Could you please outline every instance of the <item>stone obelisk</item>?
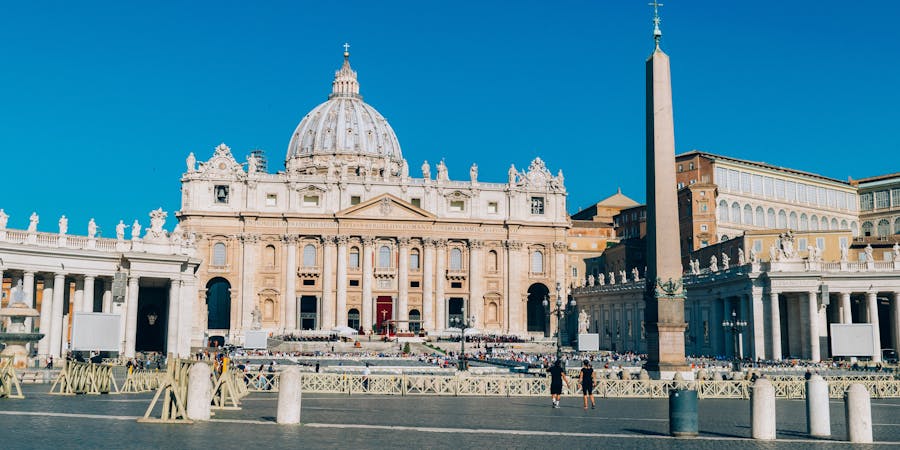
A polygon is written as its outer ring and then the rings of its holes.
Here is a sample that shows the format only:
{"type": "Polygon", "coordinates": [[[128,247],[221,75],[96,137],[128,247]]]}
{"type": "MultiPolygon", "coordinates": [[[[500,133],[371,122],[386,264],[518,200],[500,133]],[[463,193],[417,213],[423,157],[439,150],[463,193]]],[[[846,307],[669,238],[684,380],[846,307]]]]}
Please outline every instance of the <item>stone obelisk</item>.
{"type": "Polygon", "coordinates": [[[684,355],[684,297],[680,251],[680,237],[676,186],[674,130],[669,58],[660,48],[659,16],[656,10],[658,5],[655,1],[654,28],[655,49],[646,63],[646,79],[647,231],[647,265],[644,319],[648,337],[648,359],[644,367],[654,378],[671,379],[678,371],[689,377],[684,355]]]}

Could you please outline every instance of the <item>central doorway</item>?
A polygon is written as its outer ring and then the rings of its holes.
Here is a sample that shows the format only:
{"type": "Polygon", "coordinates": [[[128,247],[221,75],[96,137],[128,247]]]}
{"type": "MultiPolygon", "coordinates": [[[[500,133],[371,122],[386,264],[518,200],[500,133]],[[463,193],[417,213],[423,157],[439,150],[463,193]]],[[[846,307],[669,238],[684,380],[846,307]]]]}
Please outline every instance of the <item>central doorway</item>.
{"type": "Polygon", "coordinates": [[[139,287],[138,302],[137,324],[135,340],[135,351],[142,352],[165,352],[167,331],[168,295],[167,289],[163,287],[139,287]]]}
{"type": "Polygon", "coordinates": [[[299,328],[302,330],[315,330],[317,325],[317,300],[316,296],[303,295],[300,299],[300,313],[299,328]]]}
{"type": "Polygon", "coordinates": [[[464,304],[465,300],[462,298],[455,297],[448,299],[448,311],[447,318],[448,322],[446,325],[448,328],[453,327],[458,327],[460,322],[464,319],[464,304]]]}
{"type": "Polygon", "coordinates": [[[376,300],[376,309],[375,313],[376,317],[376,332],[379,334],[389,334],[393,332],[393,327],[389,321],[393,319],[393,300],[391,296],[378,296],[376,300]]]}
{"type": "Polygon", "coordinates": [[[549,336],[549,319],[542,302],[548,298],[549,290],[543,283],[534,283],[528,288],[527,313],[527,332],[543,332],[545,337],[549,336]]]}

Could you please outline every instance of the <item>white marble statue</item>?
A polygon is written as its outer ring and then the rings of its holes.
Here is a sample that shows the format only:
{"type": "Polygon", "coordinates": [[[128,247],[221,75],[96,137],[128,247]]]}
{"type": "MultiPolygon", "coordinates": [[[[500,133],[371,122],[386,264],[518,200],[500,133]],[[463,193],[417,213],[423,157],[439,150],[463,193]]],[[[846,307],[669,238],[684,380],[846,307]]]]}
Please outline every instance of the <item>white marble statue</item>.
{"type": "Polygon", "coordinates": [[[247,173],[250,174],[256,173],[258,170],[258,161],[256,156],[252,154],[247,157],[247,173]]]}
{"type": "Polygon", "coordinates": [[[840,261],[843,262],[847,262],[848,260],[848,249],[846,245],[840,247],[840,261]]]}
{"type": "Polygon", "coordinates": [[[632,270],[632,275],[633,279],[635,282],[639,281],[639,271],[637,267],[634,267],[632,270]]]}
{"type": "Polygon", "coordinates": [[[866,261],[874,261],[873,253],[873,249],[870,244],[867,244],[867,245],[864,250],[866,257],[866,261]]]}
{"type": "Polygon", "coordinates": [[[407,162],[404,158],[401,163],[401,166],[400,171],[401,171],[400,175],[402,179],[408,179],[409,177],[409,167],[407,162]]]}
{"type": "Polygon", "coordinates": [[[327,170],[326,175],[327,178],[334,178],[337,174],[337,168],[336,168],[334,159],[329,159],[328,162],[327,170]]]}
{"type": "Polygon", "coordinates": [[[173,243],[178,244],[180,244],[183,240],[183,231],[179,224],[176,224],[170,236],[173,243]]]}
{"type": "Polygon", "coordinates": [[[191,152],[190,152],[186,160],[187,170],[188,173],[191,173],[195,171],[196,164],[196,160],[195,155],[191,152]]]}
{"type": "Polygon", "coordinates": [[[579,314],[578,319],[578,334],[588,334],[589,323],[590,319],[588,314],[584,308],[582,308],[579,314]]]}
{"type": "Polygon", "coordinates": [[[62,215],[58,222],[59,228],[59,235],[63,235],[67,234],[68,228],[68,220],[65,215],[62,215]]]}
{"type": "Polygon", "coordinates": [[[595,284],[595,279],[593,274],[591,274],[588,276],[587,283],[588,281],[588,286],[593,287],[595,284]]]}
{"type": "Polygon", "coordinates": [[[730,258],[727,254],[723,253],[722,256],[722,270],[728,270],[730,267],[730,258]]]}
{"type": "Polygon", "coordinates": [[[620,283],[624,284],[627,283],[627,275],[625,270],[620,270],[619,273],[620,283]]]}
{"type": "Polygon", "coordinates": [[[422,173],[422,175],[425,180],[429,180],[431,176],[430,167],[430,166],[427,160],[425,160],[422,165],[421,167],[422,173]]]}
{"type": "Polygon", "coordinates": [[[30,217],[29,220],[29,225],[27,231],[32,233],[37,231],[37,226],[39,222],[39,216],[35,213],[37,212],[33,212],[30,217]]]}
{"type": "Polygon", "coordinates": [[[750,255],[751,263],[755,263],[754,264],[758,263],[758,254],[755,248],[751,248],[750,255]]]}
{"type": "Polygon", "coordinates": [[[478,182],[477,181],[478,173],[478,169],[477,164],[473,163],[471,167],[470,168],[470,179],[473,184],[478,182]]]}
{"type": "Polygon", "coordinates": [[[121,221],[116,225],[116,236],[117,240],[121,241],[124,240],[125,230],[127,226],[124,224],[123,220],[119,220],[121,221]]]}
{"type": "Polygon", "coordinates": [[[137,219],[135,220],[131,228],[131,236],[132,240],[136,240],[139,239],[141,230],[141,226],[137,219]]]}
{"type": "Polygon", "coordinates": [[[900,245],[896,241],[892,248],[894,261],[896,261],[900,260],[900,245]]]}
{"type": "Polygon", "coordinates": [[[615,283],[615,275],[613,272],[609,272],[608,276],[610,285],[614,285],[615,283]]]}
{"type": "Polygon", "coordinates": [[[738,265],[741,266],[745,265],[746,263],[744,250],[740,247],[738,250],[738,265]]]}
{"type": "Polygon", "coordinates": [[[605,275],[602,273],[600,273],[599,275],[598,273],[597,284],[601,286],[605,285],[605,275]]]}
{"type": "Polygon", "coordinates": [[[710,256],[709,269],[711,270],[709,271],[714,272],[718,271],[718,263],[717,259],[715,255],[710,256]]]}
{"type": "Polygon", "coordinates": [[[94,219],[92,217],[89,221],[88,226],[88,237],[92,239],[95,238],[97,230],[97,226],[94,219]]]}
{"type": "Polygon", "coordinates": [[[1,207],[0,210],[0,229],[6,229],[9,217],[1,207]]]}
{"type": "Polygon", "coordinates": [[[779,250],[775,244],[772,244],[769,249],[769,255],[770,259],[769,260],[770,262],[774,262],[778,260],[778,254],[779,250]]]}
{"type": "Polygon", "coordinates": [[[443,159],[437,164],[437,181],[448,181],[448,170],[446,165],[443,159]]]}
{"type": "Polygon", "coordinates": [[[516,184],[517,178],[518,173],[513,163],[511,165],[508,172],[508,183],[512,185],[516,184]]]}

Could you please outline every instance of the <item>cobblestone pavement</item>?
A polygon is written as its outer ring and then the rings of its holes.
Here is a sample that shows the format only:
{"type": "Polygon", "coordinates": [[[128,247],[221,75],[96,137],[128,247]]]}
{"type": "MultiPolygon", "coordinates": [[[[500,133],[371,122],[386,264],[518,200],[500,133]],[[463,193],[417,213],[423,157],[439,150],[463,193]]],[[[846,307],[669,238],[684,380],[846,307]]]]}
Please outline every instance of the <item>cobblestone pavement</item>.
{"type": "MultiPolygon", "coordinates": [[[[400,445],[415,448],[711,448],[848,448],[838,441],[845,436],[843,402],[831,401],[832,440],[815,440],[805,437],[805,405],[803,401],[777,401],[778,442],[768,443],[750,440],[749,402],[740,400],[701,400],[699,404],[700,439],[676,439],[668,437],[667,400],[599,399],[597,410],[582,410],[580,398],[564,398],[560,409],[551,408],[549,399],[524,397],[516,398],[389,396],[355,396],[308,394],[303,397],[302,426],[282,426],[274,424],[277,394],[251,394],[237,411],[217,411],[211,422],[186,425],[137,424],[149,404],[153,394],[82,396],[47,396],[48,385],[27,385],[24,400],[0,399],[0,449],[36,448],[271,448],[292,447],[315,448],[374,448],[400,445]]],[[[872,399],[875,441],[891,446],[900,446],[900,400],[872,399]]]]}

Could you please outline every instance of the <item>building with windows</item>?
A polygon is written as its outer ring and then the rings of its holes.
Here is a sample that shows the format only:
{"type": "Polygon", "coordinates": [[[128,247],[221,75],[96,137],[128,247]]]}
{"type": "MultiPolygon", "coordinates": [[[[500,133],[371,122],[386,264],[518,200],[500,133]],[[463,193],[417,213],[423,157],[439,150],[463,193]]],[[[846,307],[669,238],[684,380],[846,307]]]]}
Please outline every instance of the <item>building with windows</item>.
{"type": "Polygon", "coordinates": [[[858,188],[859,196],[861,230],[859,236],[860,240],[864,242],[871,242],[874,247],[880,243],[892,243],[900,240],[900,173],[894,173],[855,180],[851,180],[851,184],[858,188]]]}
{"type": "Polygon", "coordinates": [[[210,336],[223,336],[240,343],[245,330],[259,328],[277,333],[313,332],[346,326],[366,332],[442,332],[452,326],[451,319],[471,316],[479,330],[520,335],[545,332],[548,326],[542,303],[558,283],[565,288],[568,219],[562,171],[554,176],[538,157],[523,171],[511,166],[503,183],[481,181],[477,166],[472,164],[468,180],[450,180],[445,162],[421,164],[421,176],[412,176],[398,139],[384,116],[362,100],[357,77],[346,52],[343,65],[336,73],[328,100],[312,109],[297,126],[288,143],[284,172],[270,173],[264,170],[258,154],[251,154],[245,163],[237,162],[228,146],[219,145],[209,160],[197,164],[191,153],[182,181],[182,207],[178,214],[182,228],[197,234],[198,253],[203,259],[198,274],[201,291],[195,325],[197,343],[210,336]]]}
{"type": "Polygon", "coordinates": [[[588,266],[592,260],[602,256],[610,245],[615,245],[619,240],[615,218],[622,210],[640,205],[623,194],[620,188],[616,193],[570,216],[572,226],[568,231],[567,240],[568,246],[569,286],[573,286],[584,280],[586,275],[593,272],[588,266]]]}

